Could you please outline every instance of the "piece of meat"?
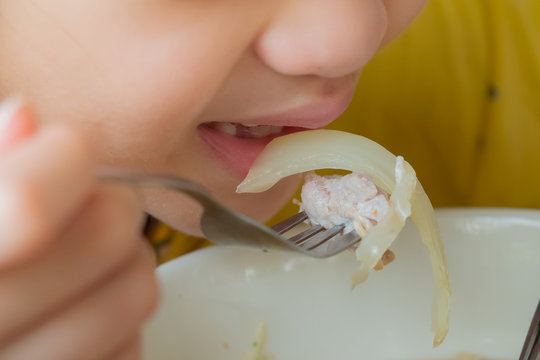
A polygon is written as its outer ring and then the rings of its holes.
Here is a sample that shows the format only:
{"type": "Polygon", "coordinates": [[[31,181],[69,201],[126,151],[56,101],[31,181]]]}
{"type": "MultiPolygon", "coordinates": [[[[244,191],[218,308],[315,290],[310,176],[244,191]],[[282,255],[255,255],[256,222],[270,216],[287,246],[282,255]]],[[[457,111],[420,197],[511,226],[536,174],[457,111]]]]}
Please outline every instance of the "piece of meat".
{"type": "Polygon", "coordinates": [[[368,175],[359,173],[353,173],[343,176],[321,176],[311,173],[306,176],[305,183],[302,189],[300,206],[307,214],[311,223],[320,225],[326,228],[330,228],[336,225],[346,224],[345,233],[354,230],[362,237],[385,216],[389,207],[389,198],[388,194],[376,186],[368,175]]]}

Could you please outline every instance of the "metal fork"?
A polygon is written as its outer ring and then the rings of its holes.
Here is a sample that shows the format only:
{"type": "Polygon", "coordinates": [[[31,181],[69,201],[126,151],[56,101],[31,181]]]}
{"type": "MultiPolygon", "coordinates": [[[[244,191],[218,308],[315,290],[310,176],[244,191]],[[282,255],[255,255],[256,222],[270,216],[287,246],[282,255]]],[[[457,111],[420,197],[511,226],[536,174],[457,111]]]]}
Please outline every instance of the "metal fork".
{"type": "Polygon", "coordinates": [[[540,299],[537,306],[537,307],[529,328],[522,350],[519,360],[538,360],[540,357],[540,299]]]}
{"type": "Polygon", "coordinates": [[[359,235],[353,231],[343,234],[344,225],[326,229],[320,226],[311,226],[305,230],[290,236],[286,233],[291,232],[308,218],[304,212],[299,213],[277,224],[270,228],[256,221],[225,206],[200,185],[189,180],[173,176],[138,173],[114,168],[100,169],[98,176],[101,180],[108,181],[159,186],[182,192],[199,202],[203,206],[203,211],[200,221],[201,230],[208,240],[218,245],[241,245],[259,248],[265,251],[276,249],[293,249],[312,257],[323,258],[334,255],[352,246],[361,240],[359,235]]]}

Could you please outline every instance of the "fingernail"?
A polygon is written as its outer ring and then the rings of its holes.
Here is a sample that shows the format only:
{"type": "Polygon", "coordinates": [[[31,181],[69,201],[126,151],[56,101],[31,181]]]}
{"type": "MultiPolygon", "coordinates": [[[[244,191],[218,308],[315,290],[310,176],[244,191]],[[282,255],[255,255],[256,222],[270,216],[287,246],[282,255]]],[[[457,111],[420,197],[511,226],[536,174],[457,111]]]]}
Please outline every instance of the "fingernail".
{"type": "Polygon", "coordinates": [[[4,133],[9,127],[15,115],[24,103],[21,96],[14,96],[7,99],[0,104],[0,134],[4,133]]]}

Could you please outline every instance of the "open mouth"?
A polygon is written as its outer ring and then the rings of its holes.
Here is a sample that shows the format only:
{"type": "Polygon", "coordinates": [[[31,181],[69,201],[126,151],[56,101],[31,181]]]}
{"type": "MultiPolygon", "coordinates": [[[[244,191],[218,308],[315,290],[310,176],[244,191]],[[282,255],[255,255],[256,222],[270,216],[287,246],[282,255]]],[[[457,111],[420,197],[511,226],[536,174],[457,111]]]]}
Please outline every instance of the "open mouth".
{"type": "Polygon", "coordinates": [[[274,138],[292,133],[306,130],[323,128],[343,113],[352,99],[352,91],[345,91],[340,95],[326,100],[291,109],[285,112],[270,114],[254,118],[236,121],[210,121],[200,124],[197,129],[202,140],[208,145],[212,152],[225,167],[229,171],[241,179],[246,176],[249,170],[266,145],[274,138]]]}
{"type": "Polygon", "coordinates": [[[274,138],[295,132],[306,130],[306,128],[286,126],[264,125],[250,125],[228,122],[207,122],[198,126],[198,131],[201,138],[210,148],[215,157],[223,164],[226,169],[241,180],[245,177],[258,156],[269,142],[274,138]]]}
{"type": "Polygon", "coordinates": [[[227,122],[211,122],[209,123],[205,123],[205,125],[217,131],[237,137],[242,138],[253,138],[255,139],[262,138],[273,135],[281,134],[286,127],[282,126],[264,125],[252,125],[235,123],[227,122]]]}

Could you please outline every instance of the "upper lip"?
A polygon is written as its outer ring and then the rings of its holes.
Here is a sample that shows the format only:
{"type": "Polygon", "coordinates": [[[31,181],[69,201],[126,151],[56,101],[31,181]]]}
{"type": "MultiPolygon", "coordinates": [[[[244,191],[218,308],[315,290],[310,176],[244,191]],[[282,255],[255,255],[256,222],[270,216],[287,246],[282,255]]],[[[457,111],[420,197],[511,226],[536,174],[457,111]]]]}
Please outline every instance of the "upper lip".
{"type": "Polygon", "coordinates": [[[324,127],[333,121],[344,112],[352,100],[353,92],[345,92],[336,96],[329,97],[304,105],[281,112],[274,113],[251,118],[228,120],[220,120],[216,122],[225,122],[238,123],[244,125],[268,125],[290,127],[299,127],[309,129],[316,129],[324,127]]]}

